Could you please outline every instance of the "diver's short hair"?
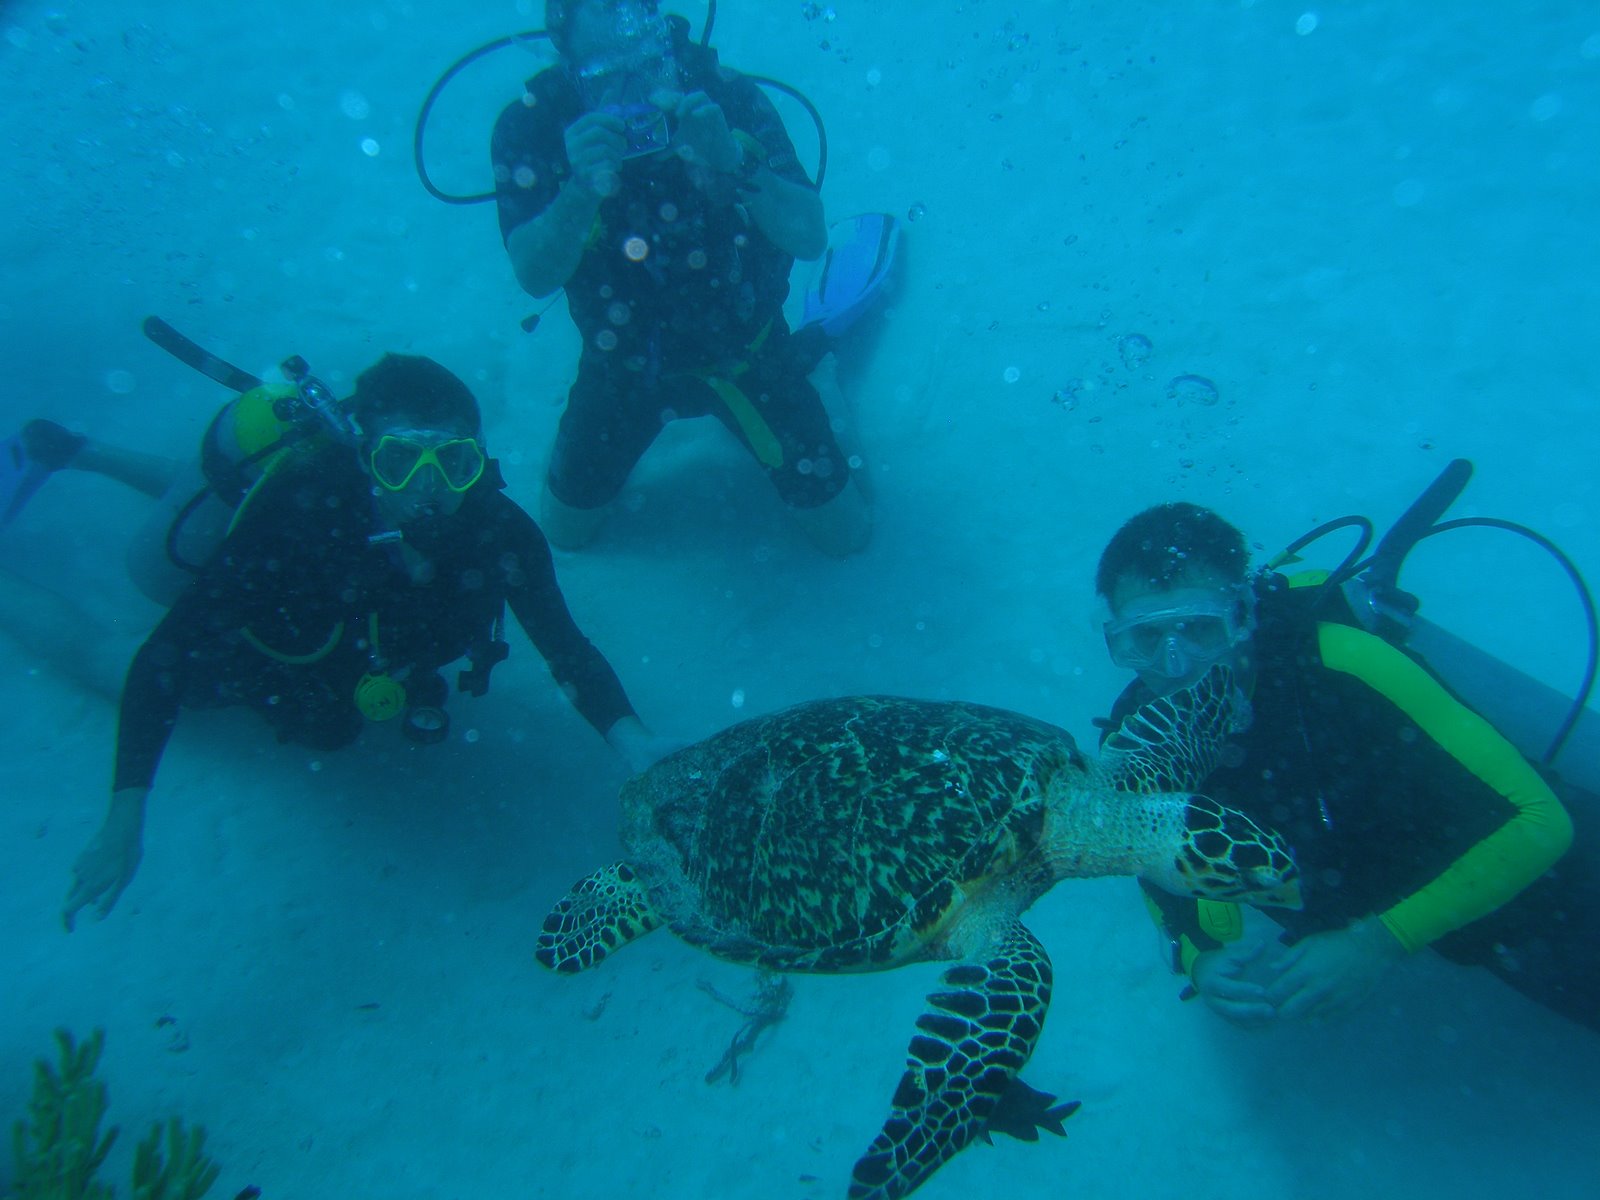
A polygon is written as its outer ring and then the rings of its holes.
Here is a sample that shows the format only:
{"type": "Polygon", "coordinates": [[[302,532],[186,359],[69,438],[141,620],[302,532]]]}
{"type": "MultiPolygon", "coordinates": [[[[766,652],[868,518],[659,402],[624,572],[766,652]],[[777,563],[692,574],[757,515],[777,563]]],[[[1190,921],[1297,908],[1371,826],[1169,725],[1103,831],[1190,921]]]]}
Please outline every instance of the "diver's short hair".
{"type": "Polygon", "coordinates": [[[1188,502],[1174,501],[1154,506],[1130,518],[1113,536],[1100,557],[1095,584],[1097,593],[1108,601],[1119,580],[1131,576],[1160,591],[1175,586],[1186,574],[1205,569],[1238,583],[1245,580],[1248,567],[1248,551],[1243,533],[1213,511],[1188,502]]]}
{"type": "Polygon", "coordinates": [[[481,427],[481,416],[477,400],[464,382],[445,367],[428,357],[386,353],[381,359],[358,376],[355,390],[348,402],[352,414],[364,429],[370,429],[401,416],[422,426],[477,432],[481,427]]]}

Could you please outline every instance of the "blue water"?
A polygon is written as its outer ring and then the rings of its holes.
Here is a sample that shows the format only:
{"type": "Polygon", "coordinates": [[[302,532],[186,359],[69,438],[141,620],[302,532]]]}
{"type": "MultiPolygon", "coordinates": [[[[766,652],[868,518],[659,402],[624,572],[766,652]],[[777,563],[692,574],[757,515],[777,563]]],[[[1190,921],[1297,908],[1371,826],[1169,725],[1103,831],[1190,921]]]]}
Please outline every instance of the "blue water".
{"type": "MultiPolygon", "coordinates": [[[[872,470],[878,529],[867,553],[838,564],[812,552],[749,462],[710,421],[674,426],[646,458],[596,547],[557,559],[568,602],[653,727],[683,739],[810,697],[877,690],[1001,703],[1064,724],[1085,742],[1121,681],[1104,658],[1090,583],[1095,555],[1126,515],[1169,496],[1213,506],[1246,529],[1262,558],[1317,522],[1353,511],[1390,521],[1453,456],[1478,467],[1454,515],[1495,514],[1538,526],[1593,575],[1600,570],[1596,345],[1600,182],[1600,16],[1587,4],[996,3],[727,2],[714,38],[727,62],[804,88],[828,122],[830,216],[880,208],[906,216],[905,271],[870,359],[851,364],[849,414],[872,470]]],[[[0,538],[0,697],[10,718],[0,770],[0,1115],[21,1114],[52,1027],[105,1028],[117,1178],[144,1128],[172,1113],[207,1125],[224,1197],[255,1183],[270,1197],[837,1196],[882,1118],[932,967],[852,979],[799,978],[789,1019],[766,1036],[735,1089],[702,1081],[741,1021],[696,985],[744,995],[750,978],[658,934],[577,980],[550,979],[530,961],[538,920],[574,877],[614,855],[619,764],[559,695],[521,635],[490,696],[458,711],[452,741],[419,755],[375,729],[353,750],[324,757],[277,745],[247,713],[186,714],[160,772],[139,875],[109,919],[63,934],[58,918],[72,863],[104,811],[120,667],[160,614],[127,583],[120,560],[145,502],[101,479],[60,476],[0,538]]],[[[532,335],[489,208],[447,208],[422,192],[410,161],[412,122],[429,83],[454,57],[495,36],[540,24],[541,5],[374,0],[359,5],[103,2],[0,6],[2,429],[39,415],[152,452],[188,456],[224,394],[140,337],[152,312],[256,373],[297,352],[339,389],[386,349],[433,355],[473,384],[514,495],[532,507],[578,343],[559,304],[532,335]]],[[[1356,1019],[1250,1036],[1178,1001],[1130,885],[1064,883],[1029,918],[1057,962],[1057,999],[1029,1077],[1086,1103],[1066,1142],[969,1150],[922,1191],[928,1198],[1065,1194],[1148,1198],[1592,1196],[1600,1041],[1480,977],[1419,956],[1356,1019]]],[[[1547,681],[1572,686],[1582,631],[1561,574],[1518,544],[1474,535],[1420,551],[1411,575],[1433,615],[1547,681]]],[[[488,188],[488,125],[541,60],[519,47],[474,65],[441,99],[428,134],[429,169],[451,191],[488,188]]],[[[801,110],[782,108],[807,162],[817,149],[801,110]]]]}

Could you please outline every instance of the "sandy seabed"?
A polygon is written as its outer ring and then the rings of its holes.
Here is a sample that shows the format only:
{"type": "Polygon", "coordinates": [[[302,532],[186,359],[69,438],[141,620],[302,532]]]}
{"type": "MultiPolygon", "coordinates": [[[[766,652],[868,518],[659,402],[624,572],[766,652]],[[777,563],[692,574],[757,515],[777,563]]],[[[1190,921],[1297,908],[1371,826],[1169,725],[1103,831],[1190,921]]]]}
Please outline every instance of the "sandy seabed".
{"type": "MultiPolygon", "coordinates": [[[[812,553],[752,466],[710,421],[673,426],[645,461],[595,549],[557,560],[568,601],[651,725],[683,739],[807,698],[873,690],[1001,704],[1064,724],[1086,744],[1120,682],[1103,656],[1089,577],[1100,545],[1138,507],[1174,496],[1219,508],[1269,553],[1317,522],[1355,510],[1389,522],[1453,456],[1479,468],[1455,515],[1496,514],[1539,526],[1591,572],[1600,561],[1594,465],[1600,23],[1590,5],[1180,3],[840,3],[727,2],[715,40],[729,62],[803,87],[829,121],[828,211],[908,213],[903,275],[873,344],[846,355],[850,421],[870,466],[879,527],[867,553],[837,564],[812,553]],[[1170,387],[1183,374],[1213,382],[1215,405],[1170,387]]],[[[103,812],[115,714],[103,693],[159,614],[131,591],[119,559],[142,508],[108,482],[57,479],[4,538],[0,696],[12,718],[0,772],[0,1114],[20,1113],[52,1027],[103,1028],[121,1177],[136,1133],[172,1112],[206,1125],[226,1197],[253,1183],[277,1198],[837,1196],[884,1115],[934,965],[856,978],[797,977],[790,1015],[744,1061],[738,1087],[703,1080],[743,1020],[699,985],[747,996],[754,977],[657,934],[575,980],[542,973],[528,953],[541,915],[575,877],[615,855],[618,767],[520,639],[486,700],[457,702],[453,739],[424,753],[382,728],[326,759],[275,744],[247,713],[187,714],[161,770],[140,874],[111,917],[65,936],[58,918],[72,863],[103,812]]],[[[39,414],[156,451],[189,455],[222,395],[139,337],[139,319],[155,312],[250,371],[297,352],[340,388],[386,349],[433,354],[474,384],[514,495],[531,505],[578,346],[559,304],[531,335],[488,208],[452,209],[427,199],[408,161],[412,119],[429,82],[458,52],[540,20],[531,4],[24,3],[3,5],[5,427],[39,414]]],[[[921,1195],[969,1197],[1587,1197],[1595,1193],[1600,1041],[1478,975],[1420,956],[1354,1019],[1247,1035],[1177,996],[1131,883],[1065,882],[1029,915],[1057,966],[1056,1002],[1027,1077],[1084,1105],[1063,1141],[972,1148],[942,1170],[921,1195]]],[[[1518,543],[1470,533],[1428,544],[1407,573],[1435,618],[1558,685],[1577,675],[1581,627],[1559,572],[1518,543]]],[[[484,189],[488,124],[538,62],[518,48],[471,67],[443,97],[429,132],[429,166],[447,188],[484,189]]],[[[803,112],[783,108],[804,155],[816,152],[803,112]]]]}

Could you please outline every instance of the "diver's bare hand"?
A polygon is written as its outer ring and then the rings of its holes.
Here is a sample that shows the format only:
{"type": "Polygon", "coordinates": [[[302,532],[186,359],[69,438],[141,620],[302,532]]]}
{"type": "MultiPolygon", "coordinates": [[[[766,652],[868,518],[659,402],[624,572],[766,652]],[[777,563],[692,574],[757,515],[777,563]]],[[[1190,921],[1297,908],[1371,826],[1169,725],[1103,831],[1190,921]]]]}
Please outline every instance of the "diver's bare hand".
{"type": "Polygon", "coordinates": [[[599,197],[612,195],[620,184],[620,173],[627,149],[627,130],[623,118],[615,113],[598,110],[584,114],[567,127],[564,136],[565,148],[573,179],[599,197]]]}
{"type": "Polygon", "coordinates": [[[710,175],[729,174],[739,167],[743,151],[729,128],[723,109],[702,90],[685,95],[676,105],[677,130],[672,143],[679,157],[710,175]]]}
{"type": "Polygon", "coordinates": [[[94,904],[97,920],[107,916],[136,873],[142,854],[142,827],[147,789],[131,788],[115,793],[105,821],[74,864],[72,885],[63,910],[63,923],[68,932],[73,931],[77,912],[87,905],[94,904]]]}
{"type": "Polygon", "coordinates": [[[1278,1014],[1267,996],[1267,988],[1252,978],[1266,945],[1262,943],[1233,942],[1215,950],[1201,952],[1194,961],[1191,976],[1196,991],[1213,1011],[1236,1025],[1247,1028],[1258,1028],[1272,1023],[1278,1014]]]}
{"type": "Polygon", "coordinates": [[[1403,946],[1375,916],[1356,921],[1346,928],[1311,934],[1286,950],[1270,964],[1273,976],[1266,988],[1267,999],[1283,1018],[1335,1017],[1355,1009],[1371,995],[1394,964],[1406,956],[1403,946]]]}

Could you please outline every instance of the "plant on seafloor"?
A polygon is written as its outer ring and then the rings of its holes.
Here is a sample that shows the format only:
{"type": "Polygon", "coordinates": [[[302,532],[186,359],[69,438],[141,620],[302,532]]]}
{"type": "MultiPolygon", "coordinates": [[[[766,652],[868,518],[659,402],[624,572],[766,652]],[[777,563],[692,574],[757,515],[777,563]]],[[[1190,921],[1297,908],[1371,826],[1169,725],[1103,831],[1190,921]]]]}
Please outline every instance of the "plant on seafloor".
{"type": "MultiPolygon", "coordinates": [[[[79,1046],[66,1029],[55,1032],[61,1058],[57,1069],[41,1058],[36,1064],[34,1092],[27,1120],[14,1123],[15,1174],[13,1200],[115,1200],[114,1188],[94,1178],[119,1133],[115,1126],[102,1136],[99,1130],[107,1108],[107,1085],[93,1077],[104,1046],[104,1031],[98,1029],[79,1046]]],[[[132,1183],[132,1200],[199,1200],[215,1182],[219,1169],[203,1155],[204,1128],[185,1131],[181,1121],[173,1117],[166,1127],[166,1155],[162,1151],[163,1127],[158,1123],[136,1149],[132,1183]]]]}

